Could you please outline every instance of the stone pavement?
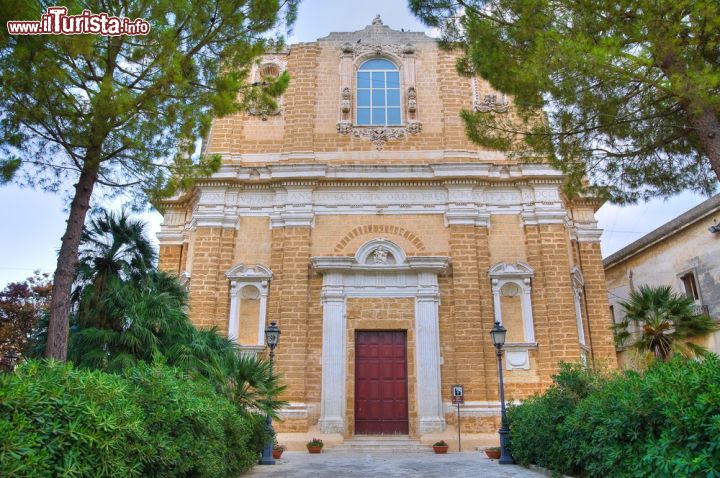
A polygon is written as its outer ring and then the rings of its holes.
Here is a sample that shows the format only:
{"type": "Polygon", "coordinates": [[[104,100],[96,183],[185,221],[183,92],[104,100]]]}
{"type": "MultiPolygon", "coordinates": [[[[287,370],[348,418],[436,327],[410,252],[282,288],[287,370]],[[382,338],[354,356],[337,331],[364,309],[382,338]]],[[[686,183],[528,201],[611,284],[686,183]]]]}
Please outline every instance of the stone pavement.
{"type": "Polygon", "coordinates": [[[317,477],[359,478],[390,477],[456,478],[461,477],[535,478],[546,476],[517,465],[500,465],[494,460],[488,460],[482,452],[450,453],[446,455],[436,455],[432,453],[374,453],[335,451],[330,450],[321,454],[312,455],[306,452],[285,452],[280,460],[276,460],[276,465],[256,466],[242,477],[302,478],[317,477]]]}

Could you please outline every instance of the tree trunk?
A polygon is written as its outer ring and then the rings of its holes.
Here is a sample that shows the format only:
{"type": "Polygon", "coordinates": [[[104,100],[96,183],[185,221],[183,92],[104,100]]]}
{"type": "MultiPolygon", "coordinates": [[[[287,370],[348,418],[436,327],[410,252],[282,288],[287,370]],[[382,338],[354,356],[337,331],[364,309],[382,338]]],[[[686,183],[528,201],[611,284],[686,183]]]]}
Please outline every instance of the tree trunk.
{"type": "Polygon", "coordinates": [[[65,233],[63,236],[54,277],[46,352],[46,357],[62,361],[66,360],[68,347],[70,300],[75,273],[78,261],[78,252],[83,229],[98,171],[97,160],[86,160],[85,165],[75,186],[76,191],[71,205],[65,233]]]}
{"type": "Polygon", "coordinates": [[[696,132],[702,148],[708,157],[712,168],[720,181],[720,121],[714,111],[710,108],[706,108],[699,114],[695,115],[689,114],[689,122],[696,132]]]}
{"type": "MultiPolygon", "coordinates": [[[[677,59],[681,56],[675,51],[671,49],[666,51],[662,62],[658,64],[667,79],[672,82],[674,77],[686,80],[678,85],[683,87],[683,93],[677,98],[688,119],[688,121],[695,131],[697,135],[702,149],[708,157],[712,169],[720,181],[720,121],[716,110],[708,106],[701,98],[705,97],[699,88],[690,78],[687,66],[677,59]]],[[[667,43],[659,47],[660,52],[673,43],[669,38],[667,43]]]]}

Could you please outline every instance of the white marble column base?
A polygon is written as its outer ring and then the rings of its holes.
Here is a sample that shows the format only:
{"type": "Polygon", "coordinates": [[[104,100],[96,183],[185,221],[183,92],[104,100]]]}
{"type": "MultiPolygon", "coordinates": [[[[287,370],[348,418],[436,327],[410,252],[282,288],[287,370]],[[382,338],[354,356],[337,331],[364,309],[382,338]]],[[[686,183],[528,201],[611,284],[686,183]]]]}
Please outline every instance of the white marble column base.
{"type": "Polygon", "coordinates": [[[345,431],[344,420],[340,418],[323,418],[318,421],[318,426],[320,430],[324,433],[338,433],[343,434],[345,431]]]}
{"type": "Polygon", "coordinates": [[[443,432],[445,429],[445,419],[430,418],[425,419],[419,419],[419,427],[418,431],[420,435],[430,433],[434,433],[443,432]]]}

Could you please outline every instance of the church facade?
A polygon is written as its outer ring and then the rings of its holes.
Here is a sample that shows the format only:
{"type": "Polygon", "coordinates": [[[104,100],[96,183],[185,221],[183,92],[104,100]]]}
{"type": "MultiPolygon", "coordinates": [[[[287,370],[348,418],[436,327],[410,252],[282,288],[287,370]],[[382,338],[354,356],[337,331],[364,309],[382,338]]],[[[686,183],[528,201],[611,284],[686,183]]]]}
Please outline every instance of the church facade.
{"type": "Polygon", "coordinates": [[[278,430],[346,439],[359,435],[402,435],[425,440],[451,433],[458,419],[450,398],[452,385],[463,384],[465,402],[460,411],[464,434],[495,433],[499,422],[497,363],[489,332],[496,320],[509,330],[504,355],[506,398],[519,400],[547,388],[561,361],[616,364],[595,212],[601,203],[590,198],[570,201],[561,194],[563,175],[546,164],[520,164],[502,152],[482,150],[468,140],[459,114],[463,108],[512,116],[512,101],[493,91],[482,78],[459,76],[455,69],[457,54],[442,49],[425,34],[392,30],[378,18],[358,32],[333,33],[314,42],[293,45],[286,52],[264,56],[252,69],[255,80],[287,70],[293,78],[276,111],[255,110],[214,121],[205,152],[222,155],[222,169],[186,193],[167,202],[160,236],[160,267],[180,275],[190,290],[190,318],[200,327],[218,326],[248,353],[264,353],[264,327],[275,320],[282,332],[274,363],[288,385],[278,430]]]}

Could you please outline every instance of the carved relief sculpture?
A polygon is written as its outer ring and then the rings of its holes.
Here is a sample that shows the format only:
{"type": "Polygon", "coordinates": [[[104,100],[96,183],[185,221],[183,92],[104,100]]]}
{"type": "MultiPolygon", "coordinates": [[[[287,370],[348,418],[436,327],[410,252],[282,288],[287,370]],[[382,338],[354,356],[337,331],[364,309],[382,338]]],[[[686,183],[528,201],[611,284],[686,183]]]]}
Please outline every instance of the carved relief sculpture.
{"type": "MultiPolygon", "coordinates": [[[[263,57],[263,64],[258,64],[253,66],[253,70],[251,76],[256,83],[260,83],[269,78],[276,79],[287,67],[286,55],[277,54],[275,55],[267,55],[263,57]]],[[[266,121],[269,116],[275,116],[281,113],[282,98],[277,98],[277,107],[273,108],[265,105],[250,104],[247,110],[248,115],[259,116],[262,121],[266,121]]]]}
{"type": "Polygon", "coordinates": [[[407,105],[407,109],[409,113],[415,113],[417,108],[417,98],[415,89],[412,85],[408,89],[407,96],[408,100],[407,105]]]}
{"type": "Polygon", "coordinates": [[[388,262],[388,252],[384,247],[380,246],[373,252],[373,257],[375,265],[376,264],[387,264],[388,262]]]}
{"type": "Polygon", "coordinates": [[[504,113],[508,111],[508,104],[507,100],[503,97],[499,102],[496,94],[487,94],[481,102],[475,102],[474,109],[479,112],[487,112],[504,113]]]}
{"type": "Polygon", "coordinates": [[[351,105],[351,89],[348,87],[343,87],[342,91],[341,110],[344,115],[350,113],[351,105]]]}
{"type": "Polygon", "coordinates": [[[472,79],[473,101],[473,107],[475,111],[484,113],[488,112],[501,113],[506,113],[509,108],[509,103],[507,99],[503,94],[498,101],[498,95],[495,93],[487,93],[482,96],[478,77],[473,75],[472,79]]]}

